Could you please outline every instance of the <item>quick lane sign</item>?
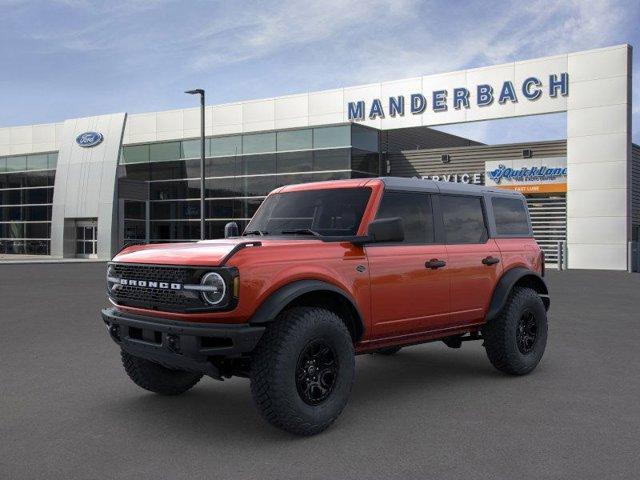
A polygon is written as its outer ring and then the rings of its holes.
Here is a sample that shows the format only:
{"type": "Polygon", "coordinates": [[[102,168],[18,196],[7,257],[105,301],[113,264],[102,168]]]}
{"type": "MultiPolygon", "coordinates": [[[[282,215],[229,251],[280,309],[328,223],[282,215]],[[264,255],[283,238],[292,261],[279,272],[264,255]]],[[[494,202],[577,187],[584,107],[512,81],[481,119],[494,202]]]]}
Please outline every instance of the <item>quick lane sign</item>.
{"type": "Polygon", "coordinates": [[[404,95],[392,96],[385,99],[374,98],[369,105],[363,100],[348,102],[348,120],[361,121],[366,118],[373,120],[387,117],[403,117],[407,112],[413,115],[423,114],[429,107],[435,112],[447,111],[451,107],[456,110],[469,109],[473,106],[484,107],[491,105],[496,101],[500,104],[505,104],[509,102],[516,103],[521,99],[528,101],[534,101],[542,97],[546,93],[549,97],[568,96],[569,92],[569,77],[567,72],[549,75],[546,89],[539,77],[533,76],[529,77],[517,86],[510,81],[504,81],[498,89],[489,84],[480,84],[471,89],[464,87],[455,88],[451,91],[445,89],[432,91],[428,98],[422,93],[413,93],[407,99],[404,95]]]}
{"type": "Polygon", "coordinates": [[[490,161],[485,163],[485,185],[494,187],[510,189],[520,191],[524,193],[536,193],[567,192],[567,163],[565,157],[550,157],[537,160],[524,160],[490,161]]]}

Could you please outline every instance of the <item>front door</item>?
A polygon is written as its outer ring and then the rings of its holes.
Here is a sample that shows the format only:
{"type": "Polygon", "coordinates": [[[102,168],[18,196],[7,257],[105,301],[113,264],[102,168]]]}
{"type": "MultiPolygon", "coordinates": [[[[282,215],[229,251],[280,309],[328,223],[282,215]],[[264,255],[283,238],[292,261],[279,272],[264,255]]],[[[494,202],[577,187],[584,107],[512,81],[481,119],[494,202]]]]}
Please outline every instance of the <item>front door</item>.
{"type": "Polygon", "coordinates": [[[83,220],[81,221],[76,221],[76,257],[83,258],[97,258],[97,220],[83,220]]]}
{"type": "Polygon", "coordinates": [[[440,195],[439,200],[447,246],[448,262],[451,284],[451,324],[458,326],[483,322],[494,289],[502,270],[500,251],[494,239],[489,239],[482,197],[447,195],[440,195]]]}
{"type": "Polygon", "coordinates": [[[431,196],[425,193],[401,192],[387,191],[384,195],[376,218],[389,218],[400,217],[403,221],[405,236],[404,242],[367,245],[366,252],[369,262],[371,289],[371,299],[372,337],[376,339],[395,337],[441,328],[449,323],[449,276],[446,264],[448,260],[445,245],[436,243],[431,196]]]}

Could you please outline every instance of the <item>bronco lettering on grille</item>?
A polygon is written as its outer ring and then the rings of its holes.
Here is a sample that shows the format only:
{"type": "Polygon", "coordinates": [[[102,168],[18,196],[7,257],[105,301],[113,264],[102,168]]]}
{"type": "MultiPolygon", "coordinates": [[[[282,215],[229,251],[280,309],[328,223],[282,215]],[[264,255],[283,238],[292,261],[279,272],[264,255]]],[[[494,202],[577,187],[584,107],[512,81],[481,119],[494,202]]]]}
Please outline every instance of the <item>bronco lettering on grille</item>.
{"type": "Polygon", "coordinates": [[[160,282],[141,280],[125,279],[123,278],[119,280],[120,285],[125,285],[141,287],[148,288],[155,288],[175,290],[181,290],[183,287],[183,285],[179,283],[174,283],[160,282]]]}

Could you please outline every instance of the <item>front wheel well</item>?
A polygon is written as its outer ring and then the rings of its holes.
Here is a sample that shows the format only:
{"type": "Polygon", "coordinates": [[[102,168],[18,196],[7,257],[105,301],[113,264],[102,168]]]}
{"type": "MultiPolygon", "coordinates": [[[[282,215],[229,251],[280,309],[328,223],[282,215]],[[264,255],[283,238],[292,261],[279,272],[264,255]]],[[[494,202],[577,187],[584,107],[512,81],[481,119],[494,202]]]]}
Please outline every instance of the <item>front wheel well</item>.
{"type": "Polygon", "coordinates": [[[294,307],[300,307],[300,306],[321,308],[329,310],[337,314],[345,324],[349,332],[354,343],[361,339],[364,333],[361,319],[359,313],[351,302],[342,295],[332,291],[326,290],[317,290],[305,293],[293,300],[281,310],[284,311],[294,307]]]}

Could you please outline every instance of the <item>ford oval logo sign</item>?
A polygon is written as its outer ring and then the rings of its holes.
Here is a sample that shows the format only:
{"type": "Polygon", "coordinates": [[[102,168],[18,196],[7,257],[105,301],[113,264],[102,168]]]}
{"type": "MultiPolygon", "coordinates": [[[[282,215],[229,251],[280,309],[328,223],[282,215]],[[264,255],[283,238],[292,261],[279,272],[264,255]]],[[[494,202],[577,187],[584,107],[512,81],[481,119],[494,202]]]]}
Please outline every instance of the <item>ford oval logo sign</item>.
{"type": "Polygon", "coordinates": [[[76,143],[81,147],[87,148],[95,146],[99,144],[103,141],[103,134],[96,132],[86,132],[77,136],[76,143]]]}

